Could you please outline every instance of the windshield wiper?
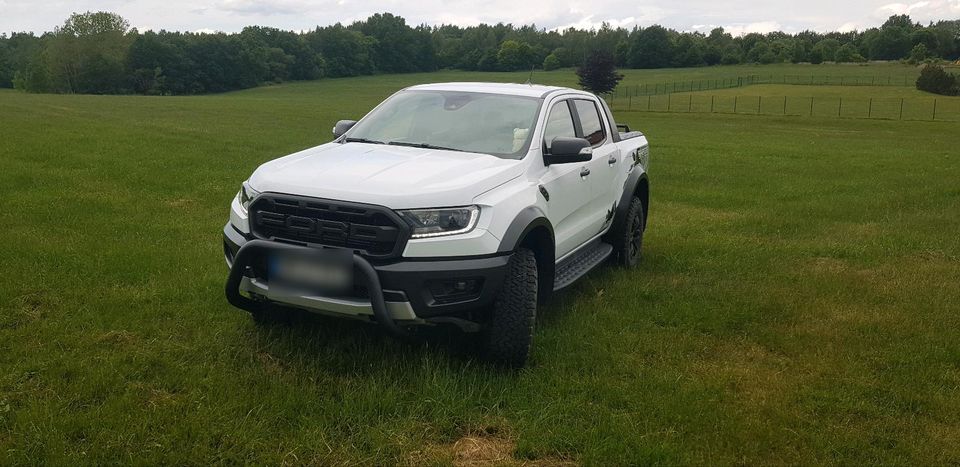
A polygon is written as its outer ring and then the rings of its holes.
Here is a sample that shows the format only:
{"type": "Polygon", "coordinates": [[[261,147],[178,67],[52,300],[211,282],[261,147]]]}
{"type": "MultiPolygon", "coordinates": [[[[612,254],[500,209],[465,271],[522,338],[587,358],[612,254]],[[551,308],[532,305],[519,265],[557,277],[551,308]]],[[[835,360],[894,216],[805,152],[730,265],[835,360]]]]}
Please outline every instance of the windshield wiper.
{"type": "Polygon", "coordinates": [[[461,152],[468,152],[461,149],[440,146],[427,143],[420,143],[400,141],[391,141],[385,144],[391,145],[413,147],[425,149],[445,150],[461,152]]]}
{"type": "Polygon", "coordinates": [[[353,142],[373,144],[385,144],[384,142],[375,140],[372,140],[364,138],[345,138],[342,143],[348,143],[353,142]]]}

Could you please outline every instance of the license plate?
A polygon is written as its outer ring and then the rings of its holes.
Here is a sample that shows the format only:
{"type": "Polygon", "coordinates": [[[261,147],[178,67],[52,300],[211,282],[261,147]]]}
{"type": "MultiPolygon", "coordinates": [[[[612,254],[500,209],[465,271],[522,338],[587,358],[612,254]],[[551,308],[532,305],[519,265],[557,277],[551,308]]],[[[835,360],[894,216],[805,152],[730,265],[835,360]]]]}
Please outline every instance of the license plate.
{"type": "Polygon", "coordinates": [[[348,250],[323,249],[312,251],[279,252],[270,257],[268,263],[268,280],[271,288],[278,292],[300,295],[321,295],[332,296],[343,295],[354,286],[352,252],[348,250]]]}

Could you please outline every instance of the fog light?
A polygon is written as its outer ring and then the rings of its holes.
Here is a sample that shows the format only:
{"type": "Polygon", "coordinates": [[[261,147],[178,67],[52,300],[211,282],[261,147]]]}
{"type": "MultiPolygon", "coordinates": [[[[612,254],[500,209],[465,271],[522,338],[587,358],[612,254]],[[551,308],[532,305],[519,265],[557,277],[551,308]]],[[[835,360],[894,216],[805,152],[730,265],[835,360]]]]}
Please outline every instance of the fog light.
{"type": "Polygon", "coordinates": [[[464,279],[455,279],[434,281],[428,282],[428,288],[433,298],[435,303],[442,304],[464,301],[476,298],[479,296],[482,286],[482,279],[478,278],[468,278],[464,279]]]}

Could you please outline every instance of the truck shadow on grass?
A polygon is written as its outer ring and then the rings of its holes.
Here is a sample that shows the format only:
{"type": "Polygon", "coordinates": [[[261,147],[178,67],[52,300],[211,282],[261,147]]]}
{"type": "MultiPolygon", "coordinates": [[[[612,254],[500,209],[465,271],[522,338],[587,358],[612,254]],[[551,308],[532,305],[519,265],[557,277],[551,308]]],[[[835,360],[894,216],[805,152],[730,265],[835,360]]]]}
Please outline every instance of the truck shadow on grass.
{"type": "Polygon", "coordinates": [[[463,332],[452,326],[420,327],[408,338],[395,337],[375,323],[327,316],[297,309],[277,307],[277,318],[268,323],[251,324],[258,345],[307,359],[314,359],[319,362],[327,362],[334,370],[338,365],[352,372],[361,368],[378,369],[391,362],[415,359],[448,361],[463,364],[483,363],[479,350],[479,336],[463,332]]]}
{"type": "MultiPolygon", "coordinates": [[[[464,332],[453,326],[445,325],[417,327],[409,339],[398,339],[374,323],[327,316],[293,308],[277,307],[276,319],[266,323],[249,323],[256,346],[296,359],[310,360],[334,370],[339,367],[350,372],[366,369],[378,371],[391,363],[415,360],[456,367],[473,366],[498,367],[484,359],[481,342],[482,334],[464,332]]],[[[623,274],[649,274],[649,264],[640,270],[628,271],[610,262],[592,271],[587,278],[555,293],[539,307],[535,334],[561,326],[572,326],[566,318],[580,305],[588,304],[608,286],[609,280],[623,274]]]]}

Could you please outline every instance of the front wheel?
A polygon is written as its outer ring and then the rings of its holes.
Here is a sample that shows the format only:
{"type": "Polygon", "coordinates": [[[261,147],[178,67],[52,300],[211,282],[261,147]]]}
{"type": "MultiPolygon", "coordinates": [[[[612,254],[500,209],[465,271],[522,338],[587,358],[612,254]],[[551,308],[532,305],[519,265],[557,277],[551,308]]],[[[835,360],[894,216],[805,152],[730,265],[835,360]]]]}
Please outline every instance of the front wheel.
{"type": "Polygon", "coordinates": [[[537,306],[538,280],[538,273],[536,257],[533,251],[520,247],[510,258],[504,283],[495,301],[489,327],[484,337],[484,346],[487,356],[494,362],[514,368],[519,368],[524,366],[528,358],[531,346],[537,306]]]}
{"type": "Polygon", "coordinates": [[[644,215],[643,203],[638,197],[632,198],[623,222],[617,232],[613,232],[613,238],[616,249],[618,263],[625,267],[633,267],[638,263],[641,257],[643,242],[644,226],[645,222],[644,215]]]}

